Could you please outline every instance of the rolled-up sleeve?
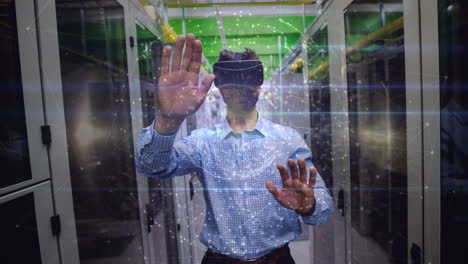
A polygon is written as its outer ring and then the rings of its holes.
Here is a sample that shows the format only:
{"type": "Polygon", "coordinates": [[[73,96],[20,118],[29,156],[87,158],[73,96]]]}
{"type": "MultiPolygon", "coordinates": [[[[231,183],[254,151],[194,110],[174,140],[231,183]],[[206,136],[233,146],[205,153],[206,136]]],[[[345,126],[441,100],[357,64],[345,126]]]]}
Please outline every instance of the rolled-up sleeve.
{"type": "MultiPolygon", "coordinates": [[[[333,211],[333,201],[331,195],[318,171],[316,175],[316,180],[314,188],[315,208],[313,214],[309,216],[301,216],[304,223],[317,226],[323,223],[332,215],[333,211]]],[[[312,162],[312,152],[302,138],[300,134],[296,132],[295,145],[295,150],[291,158],[296,160],[300,159],[304,159],[306,163],[307,171],[308,173],[310,170],[310,168],[314,166],[312,162]]]]}
{"type": "Polygon", "coordinates": [[[148,177],[167,178],[189,174],[201,167],[201,160],[199,150],[200,140],[194,133],[190,136],[175,142],[176,134],[166,136],[158,134],[154,129],[154,124],[142,129],[138,137],[135,152],[135,162],[137,171],[142,175],[148,177]]]}

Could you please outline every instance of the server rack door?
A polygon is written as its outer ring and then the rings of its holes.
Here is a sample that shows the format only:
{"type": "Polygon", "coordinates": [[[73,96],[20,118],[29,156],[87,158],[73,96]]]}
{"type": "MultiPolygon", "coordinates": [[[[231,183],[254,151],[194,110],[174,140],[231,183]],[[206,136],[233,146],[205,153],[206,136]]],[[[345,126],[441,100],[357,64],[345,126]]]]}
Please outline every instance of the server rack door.
{"type": "Polygon", "coordinates": [[[407,144],[405,58],[405,47],[403,11],[403,1],[376,4],[372,1],[353,1],[344,12],[346,39],[346,60],[348,89],[350,168],[350,188],[351,192],[350,211],[351,224],[350,229],[350,262],[369,263],[402,263],[408,260],[407,250],[408,240],[408,193],[407,144]]]}
{"type": "Polygon", "coordinates": [[[127,9],[127,2],[118,0],[108,1],[82,1],[78,3],[60,0],[56,2],[59,51],[66,136],[68,148],[70,178],[80,263],[97,263],[103,261],[111,261],[115,263],[145,263],[139,196],[133,154],[133,136],[130,93],[128,75],[128,38],[125,21],[127,9]]]}
{"type": "Polygon", "coordinates": [[[468,141],[465,135],[468,131],[468,78],[465,70],[468,65],[468,49],[466,45],[468,30],[468,20],[466,16],[468,9],[466,1],[456,1],[438,0],[439,44],[439,59],[440,126],[440,222],[440,263],[454,263],[463,261],[466,257],[464,253],[468,248],[463,239],[468,235],[466,201],[468,197],[468,167],[466,161],[468,157],[468,141]]]}
{"type": "Polygon", "coordinates": [[[1,46],[0,50],[3,61],[0,71],[0,118],[1,124],[0,141],[2,174],[0,181],[0,191],[1,237],[0,241],[2,249],[0,255],[1,261],[7,263],[60,263],[57,240],[50,227],[50,219],[54,214],[49,171],[47,146],[41,136],[41,126],[45,125],[37,41],[36,30],[36,17],[34,11],[34,1],[19,1],[11,0],[0,3],[0,30],[1,46]]]}
{"type": "Polygon", "coordinates": [[[19,1],[9,0],[1,3],[1,21],[0,34],[2,39],[1,44],[1,51],[4,62],[1,67],[0,74],[1,87],[0,92],[1,134],[0,138],[2,175],[0,179],[0,195],[5,194],[50,178],[46,145],[44,145],[41,136],[41,126],[45,125],[41,89],[35,18],[33,1],[19,1]]]}
{"type": "Polygon", "coordinates": [[[466,207],[467,189],[468,184],[466,160],[467,160],[468,146],[464,133],[468,132],[467,103],[468,98],[466,68],[468,51],[466,47],[467,24],[466,13],[468,9],[466,2],[462,1],[430,0],[426,5],[421,7],[421,22],[423,73],[424,132],[425,190],[425,237],[426,248],[424,252],[425,261],[433,263],[459,263],[464,262],[467,247],[463,240],[467,233],[466,222],[468,218],[466,207]]]}

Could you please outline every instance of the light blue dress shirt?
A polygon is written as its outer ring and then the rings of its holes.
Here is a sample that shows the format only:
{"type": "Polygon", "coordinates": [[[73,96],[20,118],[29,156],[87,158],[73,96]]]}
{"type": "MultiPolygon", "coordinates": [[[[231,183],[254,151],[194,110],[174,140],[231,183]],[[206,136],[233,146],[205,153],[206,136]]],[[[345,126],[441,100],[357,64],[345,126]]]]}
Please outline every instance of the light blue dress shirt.
{"type": "MultiPolygon", "coordinates": [[[[174,143],[176,135],[162,136],[155,132],[152,125],[141,130],[136,147],[136,168],[141,175],[149,177],[168,178],[196,172],[203,187],[207,210],[200,240],[205,246],[217,252],[239,259],[252,259],[260,257],[296,238],[301,232],[299,214],[280,205],[266,188],[265,183],[270,180],[281,189],[281,178],[274,163],[284,164],[287,168],[287,160],[291,158],[296,160],[300,158],[305,159],[308,169],[313,166],[311,160],[312,154],[300,134],[291,128],[277,124],[264,118],[259,114],[255,129],[240,133],[234,132],[230,127],[226,119],[211,129],[202,128],[192,131],[191,135],[174,143]]],[[[307,224],[318,225],[324,222],[333,212],[333,202],[321,177],[317,173],[315,189],[315,212],[310,216],[301,218],[307,224]]]]}

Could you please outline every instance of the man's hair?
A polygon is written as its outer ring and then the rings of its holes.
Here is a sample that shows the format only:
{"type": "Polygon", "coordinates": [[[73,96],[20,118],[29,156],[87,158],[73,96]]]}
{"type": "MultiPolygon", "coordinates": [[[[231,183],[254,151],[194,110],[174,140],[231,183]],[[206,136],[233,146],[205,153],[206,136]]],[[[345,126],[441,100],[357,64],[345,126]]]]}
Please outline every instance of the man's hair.
{"type": "Polygon", "coordinates": [[[245,51],[241,53],[240,52],[236,52],[230,51],[225,49],[221,51],[219,55],[218,62],[223,61],[227,61],[236,60],[236,56],[241,58],[241,60],[259,60],[259,58],[257,54],[252,50],[248,48],[245,48],[245,51]]]}

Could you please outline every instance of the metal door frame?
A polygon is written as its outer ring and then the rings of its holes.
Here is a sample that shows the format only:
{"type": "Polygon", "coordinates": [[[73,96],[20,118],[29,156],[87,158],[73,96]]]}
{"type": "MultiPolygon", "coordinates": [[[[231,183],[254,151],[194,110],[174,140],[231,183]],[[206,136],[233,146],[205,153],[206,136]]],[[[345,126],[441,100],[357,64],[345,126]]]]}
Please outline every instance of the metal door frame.
{"type": "MultiPolygon", "coordinates": [[[[349,1],[333,1],[330,6],[329,23],[329,32],[333,30],[335,34],[329,34],[329,41],[332,48],[329,55],[330,65],[330,83],[331,111],[333,116],[332,121],[333,162],[333,174],[337,175],[336,188],[343,191],[344,199],[344,216],[341,220],[342,222],[335,224],[336,230],[342,232],[344,239],[341,243],[341,249],[337,255],[335,263],[351,263],[351,244],[351,219],[350,215],[351,203],[350,181],[349,138],[349,128],[347,124],[349,123],[348,109],[347,86],[346,58],[345,51],[346,47],[345,42],[345,34],[344,9],[349,5],[349,1]]],[[[340,236],[335,236],[335,242],[339,241],[340,236]]],[[[335,215],[341,212],[336,208],[335,215]]],[[[334,197],[338,197],[338,190],[334,197]]]]}
{"type": "Polygon", "coordinates": [[[440,113],[440,89],[439,56],[439,27],[438,0],[428,0],[424,1],[424,5],[420,4],[421,42],[421,49],[422,81],[423,85],[422,94],[422,106],[423,142],[422,153],[424,164],[424,179],[423,183],[424,203],[424,243],[425,247],[424,254],[424,263],[440,264],[441,214],[441,166],[440,159],[441,155],[440,146],[440,115],[435,113],[440,113]]]}
{"type": "MultiPolygon", "coordinates": [[[[304,101],[304,113],[310,113],[310,96],[308,80],[308,74],[309,70],[308,68],[307,45],[307,41],[314,35],[316,31],[310,33],[314,30],[309,27],[306,32],[302,35],[301,42],[302,50],[298,57],[303,60],[303,77],[302,89],[304,93],[303,95],[304,101]]],[[[315,233],[314,226],[310,225],[305,225],[308,229],[309,237],[309,253],[310,251],[309,259],[311,264],[313,264],[315,256],[315,241],[314,237],[315,233]]],[[[310,122],[310,118],[303,122],[306,124],[305,128],[310,128],[311,126],[310,122]]],[[[306,143],[310,146],[311,135],[308,135],[308,139],[305,139],[306,143]]]]}
{"type": "MultiPolygon", "coordinates": [[[[126,27],[128,31],[128,36],[133,36],[134,40],[134,47],[129,50],[129,83],[131,91],[130,93],[132,104],[131,106],[133,115],[132,126],[134,135],[138,135],[141,129],[145,124],[143,124],[143,120],[140,85],[138,59],[138,41],[136,27],[139,26],[149,31],[163,43],[163,34],[161,30],[157,25],[155,20],[150,17],[143,8],[140,3],[133,1],[128,1],[129,13],[128,18],[126,15],[126,27]]],[[[140,213],[142,221],[142,228],[144,240],[145,251],[145,255],[149,263],[158,263],[158,259],[155,246],[156,242],[151,234],[146,232],[146,210],[140,210],[140,213]]],[[[149,203],[148,184],[147,178],[142,176],[137,173],[137,179],[139,191],[140,203],[140,208],[144,208],[149,203]]],[[[134,143],[136,146],[136,136],[134,136],[134,143]]],[[[163,235],[163,238],[168,237],[163,235]]]]}
{"type": "Polygon", "coordinates": [[[55,213],[61,216],[62,222],[62,230],[58,239],[60,247],[61,263],[79,264],[78,243],[70,243],[70,241],[77,241],[76,229],[71,188],[71,184],[68,155],[63,100],[60,62],[59,55],[59,51],[55,0],[35,0],[36,7],[42,7],[36,10],[37,27],[42,81],[42,87],[45,115],[46,113],[46,124],[50,126],[51,130],[52,142],[49,149],[51,184],[55,206],[55,213]]]}
{"type": "MultiPolygon", "coordinates": [[[[139,9],[140,5],[128,0],[127,5],[127,12],[125,12],[125,27],[127,38],[133,38],[133,46],[130,46],[127,40],[127,58],[129,82],[129,93],[131,104],[133,141],[135,147],[137,144],[137,136],[143,127],[141,97],[138,60],[138,42],[136,30],[137,25],[149,30],[154,34],[154,27],[147,17],[147,13],[143,12],[139,9]]],[[[154,244],[147,230],[147,213],[145,209],[149,201],[148,186],[147,179],[136,172],[139,204],[140,224],[142,234],[145,256],[144,254],[145,263],[154,263],[155,259],[154,244]]]]}
{"type": "MultiPolygon", "coordinates": [[[[340,50],[342,43],[344,43],[344,27],[341,27],[338,11],[342,5],[341,1],[329,1],[321,11],[321,13],[307,30],[304,34],[302,40],[303,50],[307,49],[307,41],[326,26],[328,29],[329,65],[330,87],[330,101],[332,138],[332,157],[333,161],[332,169],[334,177],[334,188],[329,192],[333,192],[333,197],[338,197],[338,190],[346,187],[346,178],[348,175],[345,168],[349,167],[346,153],[348,153],[347,145],[347,127],[342,125],[347,123],[347,116],[336,114],[347,111],[347,99],[343,100],[340,87],[344,87],[341,83],[340,85],[342,72],[340,50]],[[346,129],[341,132],[341,128],[346,129]]],[[[345,263],[346,255],[346,215],[343,217],[338,217],[337,200],[334,198],[334,230],[335,264],[345,263]]],[[[312,239],[311,246],[311,263],[315,263],[314,243],[321,243],[312,239]]],[[[304,63],[304,82],[306,86],[308,82],[308,64],[304,63]]],[[[305,98],[309,98],[308,87],[305,91],[305,98]]],[[[304,61],[307,62],[307,54],[304,54],[304,61]]],[[[309,107],[309,100],[307,100],[307,107],[309,107]]],[[[313,226],[311,234],[313,235],[313,226]]]]}
{"type": "MultiPolygon", "coordinates": [[[[193,248],[195,244],[191,243],[193,231],[193,227],[189,222],[191,218],[190,203],[190,189],[189,187],[190,175],[171,179],[173,188],[178,194],[173,196],[173,200],[177,225],[180,229],[174,234],[177,239],[178,257],[179,263],[191,263],[194,261],[193,256],[193,248]]],[[[132,112],[137,118],[133,118],[133,126],[134,134],[137,135],[142,127],[141,99],[140,101],[141,96],[139,74],[139,70],[136,58],[138,57],[137,49],[129,49],[129,75],[131,92],[132,108],[132,112]]],[[[136,25],[142,26],[151,32],[164,43],[163,33],[154,20],[150,18],[141,5],[133,1],[129,1],[130,14],[126,19],[128,36],[133,36],[135,40],[135,46],[137,45],[136,30],[136,25]]],[[[144,209],[145,204],[149,202],[148,191],[148,186],[146,178],[139,176],[137,180],[144,193],[143,200],[139,200],[144,209]]],[[[156,254],[154,251],[154,241],[146,234],[144,234],[149,254],[154,257],[151,259],[151,263],[157,263],[156,254]]],[[[187,120],[185,120],[179,130],[176,141],[188,136],[187,129],[187,120]]],[[[142,213],[142,219],[146,219],[146,214],[142,213]]]]}
{"type": "Polygon", "coordinates": [[[421,55],[420,14],[419,10],[420,0],[403,0],[405,54],[406,107],[407,139],[407,171],[408,217],[408,244],[407,249],[408,263],[413,263],[418,260],[423,262],[423,253],[425,244],[423,240],[423,225],[425,217],[423,209],[423,165],[424,167],[422,150],[423,146],[421,134],[423,133],[422,120],[422,85],[421,74],[422,70],[421,59],[421,55]]]}

